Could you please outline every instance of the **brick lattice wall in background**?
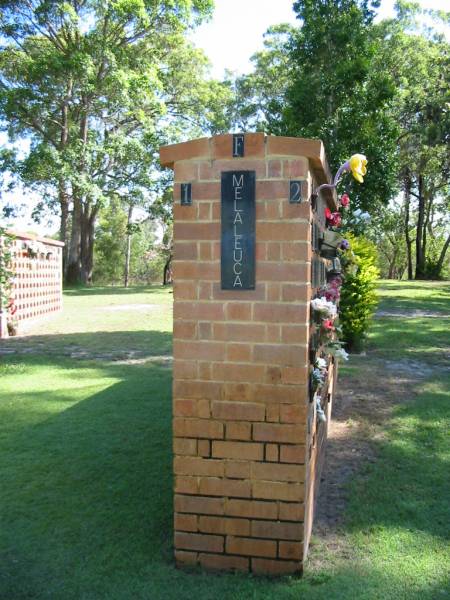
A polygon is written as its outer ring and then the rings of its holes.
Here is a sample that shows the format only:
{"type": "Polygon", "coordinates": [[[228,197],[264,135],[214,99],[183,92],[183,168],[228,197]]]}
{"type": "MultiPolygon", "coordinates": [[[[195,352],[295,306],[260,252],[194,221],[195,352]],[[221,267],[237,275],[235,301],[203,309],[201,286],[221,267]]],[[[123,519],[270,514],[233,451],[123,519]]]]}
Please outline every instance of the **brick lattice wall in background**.
{"type": "Polygon", "coordinates": [[[250,570],[256,573],[277,574],[301,572],[311,529],[318,450],[326,433],[316,431],[315,409],[309,394],[311,335],[309,304],[313,291],[311,279],[313,213],[309,199],[315,178],[324,182],[328,176],[320,142],[274,137],[245,133],[245,156],[232,158],[233,135],[215,136],[161,149],[161,163],[174,167],[174,347],[173,414],[175,493],[175,552],[177,564],[201,564],[204,568],[250,570]],[[229,171],[254,171],[256,175],[256,289],[229,292],[221,289],[221,173],[229,171]],[[290,180],[303,181],[303,202],[289,204],[290,180]],[[192,205],[180,205],[181,183],[191,183],[192,205]]]}
{"type": "Polygon", "coordinates": [[[62,309],[62,242],[30,235],[9,232],[14,236],[11,247],[12,259],[12,268],[14,275],[10,296],[14,301],[17,310],[14,316],[18,323],[20,333],[20,325],[26,321],[54,313],[62,309]],[[39,250],[36,257],[29,256],[28,247],[30,243],[37,245],[39,250]]]}

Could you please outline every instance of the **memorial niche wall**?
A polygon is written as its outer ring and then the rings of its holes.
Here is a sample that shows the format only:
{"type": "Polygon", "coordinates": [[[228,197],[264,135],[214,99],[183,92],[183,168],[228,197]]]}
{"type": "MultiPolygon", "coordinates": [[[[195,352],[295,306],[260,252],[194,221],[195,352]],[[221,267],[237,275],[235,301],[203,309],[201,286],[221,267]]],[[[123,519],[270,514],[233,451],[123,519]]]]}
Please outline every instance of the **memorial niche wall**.
{"type": "MultiPolygon", "coordinates": [[[[301,573],[307,552],[312,523],[318,473],[327,424],[318,424],[309,384],[314,347],[314,324],[310,321],[309,304],[316,287],[324,280],[326,263],[312,246],[313,221],[319,237],[323,226],[309,202],[313,185],[330,181],[322,144],[318,141],[250,134],[199,139],[161,149],[161,164],[174,168],[174,355],[173,414],[175,493],[174,501],[175,555],[178,564],[200,564],[206,568],[250,570],[259,574],[301,573]],[[187,185],[190,190],[191,204],[182,202],[187,185]]],[[[330,398],[335,374],[330,370],[328,386],[330,398]]],[[[331,194],[327,202],[335,208],[331,194]]]]}
{"type": "Polygon", "coordinates": [[[7,321],[13,318],[19,332],[28,321],[34,320],[62,310],[62,254],[64,243],[44,237],[10,231],[8,233],[12,238],[10,249],[12,259],[11,269],[14,274],[8,293],[10,308],[0,315],[0,337],[8,337],[7,321]]]}

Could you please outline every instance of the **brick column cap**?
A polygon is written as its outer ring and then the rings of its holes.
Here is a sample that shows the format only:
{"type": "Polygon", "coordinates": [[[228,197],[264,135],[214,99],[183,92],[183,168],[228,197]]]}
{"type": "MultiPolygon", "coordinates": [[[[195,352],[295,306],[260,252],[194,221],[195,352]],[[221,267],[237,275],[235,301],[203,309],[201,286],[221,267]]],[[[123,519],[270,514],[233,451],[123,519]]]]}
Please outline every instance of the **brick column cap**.
{"type": "MultiPolygon", "coordinates": [[[[265,145],[265,157],[273,156],[296,157],[305,157],[309,159],[318,183],[326,183],[332,180],[326,157],[322,140],[280,136],[266,136],[262,133],[245,133],[245,143],[250,142],[254,145],[256,139],[265,145]]],[[[175,162],[182,160],[197,160],[202,159],[211,160],[217,157],[215,148],[226,145],[228,137],[230,149],[232,134],[224,134],[206,138],[201,138],[180,143],[160,147],[160,162],[163,167],[173,168],[175,162]]]]}

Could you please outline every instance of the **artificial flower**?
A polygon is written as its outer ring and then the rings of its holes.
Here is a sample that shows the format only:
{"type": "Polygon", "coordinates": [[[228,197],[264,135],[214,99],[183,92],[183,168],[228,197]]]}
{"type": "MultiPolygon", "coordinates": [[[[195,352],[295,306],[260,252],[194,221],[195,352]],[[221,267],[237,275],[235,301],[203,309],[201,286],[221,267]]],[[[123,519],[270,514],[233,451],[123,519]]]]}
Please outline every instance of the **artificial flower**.
{"type": "Polygon", "coordinates": [[[324,358],[318,357],[315,364],[317,368],[322,370],[327,368],[327,362],[324,358]]]}
{"type": "Polygon", "coordinates": [[[315,311],[326,317],[330,318],[334,318],[337,314],[337,310],[336,306],[325,297],[319,297],[321,298],[316,298],[311,301],[311,308],[315,311]]]}
{"type": "Polygon", "coordinates": [[[363,178],[367,171],[366,166],[368,162],[365,155],[359,154],[355,154],[349,159],[348,164],[353,176],[359,183],[363,183],[363,178]]]}
{"type": "Polygon", "coordinates": [[[334,329],[334,325],[332,320],[331,319],[327,319],[322,322],[322,327],[327,331],[333,331],[334,329]]]}
{"type": "Polygon", "coordinates": [[[320,421],[325,422],[326,422],[327,419],[325,414],[323,410],[321,405],[320,398],[318,397],[316,397],[316,411],[317,417],[320,421]]]}
{"type": "Polygon", "coordinates": [[[318,387],[324,384],[324,375],[320,369],[316,368],[314,368],[311,374],[312,380],[313,383],[315,387],[318,387]]]}
{"type": "Polygon", "coordinates": [[[342,359],[346,361],[348,360],[348,353],[342,348],[340,348],[336,350],[334,354],[335,358],[340,359],[342,359]]]}
{"type": "Polygon", "coordinates": [[[13,298],[10,298],[7,305],[7,309],[9,312],[12,317],[17,311],[17,306],[16,306],[13,298]]]}
{"type": "Polygon", "coordinates": [[[348,194],[345,193],[341,196],[340,201],[340,205],[345,208],[347,208],[348,207],[350,203],[350,199],[348,195],[348,194]]]}
{"type": "Polygon", "coordinates": [[[333,303],[338,301],[340,297],[340,292],[338,286],[336,285],[337,286],[332,286],[328,287],[321,292],[323,296],[329,303],[333,303]]]}
{"type": "Polygon", "coordinates": [[[338,287],[342,286],[343,281],[341,276],[339,275],[334,275],[329,279],[328,283],[331,287],[336,288],[340,288],[338,287]]]}
{"type": "Polygon", "coordinates": [[[341,242],[339,247],[343,250],[349,250],[350,248],[350,244],[348,240],[344,239],[341,242]]]}
{"type": "Polygon", "coordinates": [[[324,213],[326,220],[328,220],[331,216],[331,210],[327,207],[326,206],[324,213]]]}
{"type": "Polygon", "coordinates": [[[341,223],[342,218],[339,212],[335,212],[331,213],[328,208],[327,210],[325,212],[327,220],[327,224],[333,227],[339,227],[341,223]],[[327,211],[328,209],[328,217],[327,215],[327,211]]]}

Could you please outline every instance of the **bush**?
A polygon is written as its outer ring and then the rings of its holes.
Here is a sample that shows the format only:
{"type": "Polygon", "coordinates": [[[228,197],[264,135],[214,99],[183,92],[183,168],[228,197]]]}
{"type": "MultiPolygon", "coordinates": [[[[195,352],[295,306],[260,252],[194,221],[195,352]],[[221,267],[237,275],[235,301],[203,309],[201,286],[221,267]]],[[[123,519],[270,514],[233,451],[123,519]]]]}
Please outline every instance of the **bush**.
{"type": "Polygon", "coordinates": [[[361,237],[347,235],[355,256],[356,270],[347,269],[341,291],[340,308],[341,312],[340,319],[344,340],[348,351],[361,351],[364,345],[371,318],[378,302],[375,288],[379,273],[377,266],[378,255],[375,245],[371,242],[361,237]]]}

